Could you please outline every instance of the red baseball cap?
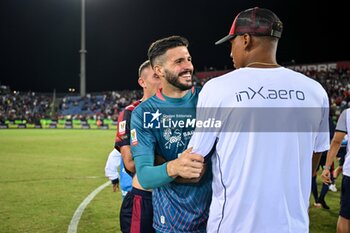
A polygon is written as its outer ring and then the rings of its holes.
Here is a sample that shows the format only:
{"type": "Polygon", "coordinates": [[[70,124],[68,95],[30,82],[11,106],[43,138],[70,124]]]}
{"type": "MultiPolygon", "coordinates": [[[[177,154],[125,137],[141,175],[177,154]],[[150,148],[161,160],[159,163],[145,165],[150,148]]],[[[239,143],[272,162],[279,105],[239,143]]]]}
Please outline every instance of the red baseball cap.
{"type": "Polygon", "coordinates": [[[217,45],[229,41],[238,35],[242,35],[246,33],[251,35],[258,36],[270,36],[280,38],[282,34],[283,29],[283,25],[279,18],[270,10],[263,8],[255,7],[243,11],[238,14],[234,20],[228,35],[219,40],[215,44],[217,45]]]}

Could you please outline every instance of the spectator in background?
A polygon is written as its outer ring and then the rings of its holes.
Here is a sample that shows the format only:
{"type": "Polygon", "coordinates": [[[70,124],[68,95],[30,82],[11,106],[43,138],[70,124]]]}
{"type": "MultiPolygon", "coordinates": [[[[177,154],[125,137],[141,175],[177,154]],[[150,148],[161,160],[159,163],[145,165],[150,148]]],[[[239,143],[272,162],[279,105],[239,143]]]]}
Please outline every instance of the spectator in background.
{"type": "MultiPolygon", "coordinates": [[[[84,99],[79,96],[70,95],[63,98],[57,97],[55,105],[59,108],[53,112],[58,115],[58,119],[65,119],[65,116],[70,115],[74,116],[84,114],[89,119],[96,119],[98,114],[104,117],[102,119],[111,119],[116,121],[121,110],[133,102],[142,97],[142,90],[119,90],[92,94],[88,93],[84,99]],[[75,99],[79,102],[78,106],[74,106],[75,99]]],[[[10,87],[2,85],[0,88],[0,115],[4,122],[11,120],[12,123],[15,120],[22,120],[28,123],[38,122],[42,119],[51,119],[53,107],[51,104],[53,101],[52,94],[30,92],[25,92],[11,91],[10,87]]],[[[321,83],[329,95],[331,103],[331,107],[334,111],[333,120],[336,122],[342,110],[350,107],[350,70],[347,68],[338,68],[325,71],[319,71],[315,70],[309,71],[305,71],[306,75],[321,83]]],[[[209,76],[205,78],[197,79],[194,74],[194,82],[199,86],[203,86],[207,81],[217,76],[209,76]]]]}

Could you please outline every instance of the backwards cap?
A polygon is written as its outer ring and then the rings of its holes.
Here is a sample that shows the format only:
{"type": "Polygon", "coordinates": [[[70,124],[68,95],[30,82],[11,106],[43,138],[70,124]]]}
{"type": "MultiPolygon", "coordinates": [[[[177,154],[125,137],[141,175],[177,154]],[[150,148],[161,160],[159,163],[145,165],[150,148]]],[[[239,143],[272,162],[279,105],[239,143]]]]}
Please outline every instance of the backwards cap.
{"type": "Polygon", "coordinates": [[[255,7],[256,8],[251,8],[243,11],[238,14],[234,20],[230,30],[229,34],[215,43],[217,45],[227,41],[229,41],[238,35],[242,35],[246,33],[251,35],[258,36],[269,36],[279,38],[281,37],[283,29],[283,25],[279,18],[271,11],[267,9],[255,7]]]}

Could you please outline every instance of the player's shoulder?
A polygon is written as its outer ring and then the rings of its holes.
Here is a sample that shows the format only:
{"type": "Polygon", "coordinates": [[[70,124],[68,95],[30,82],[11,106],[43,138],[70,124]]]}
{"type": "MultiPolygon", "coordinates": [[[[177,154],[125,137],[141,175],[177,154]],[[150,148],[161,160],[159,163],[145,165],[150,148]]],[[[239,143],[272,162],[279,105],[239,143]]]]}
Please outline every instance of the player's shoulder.
{"type": "Polygon", "coordinates": [[[284,67],[284,72],[288,74],[289,72],[289,75],[296,79],[298,79],[298,81],[302,81],[306,83],[307,84],[319,87],[323,87],[322,86],[319,82],[312,78],[301,72],[296,71],[289,68],[284,67]]]}
{"type": "Polygon", "coordinates": [[[304,86],[309,88],[310,90],[314,90],[315,92],[323,95],[328,97],[328,95],[325,89],[321,84],[321,83],[314,79],[300,72],[294,71],[290,69],[286,68],[288,70],[290,70],[290,72],[293,72],[295,76],[299,77],[304,83],[303,84],[304,86]]]}
{"type": "Polygon", "coordinates": [[[153,106],[155,101],[156,101],[155,98],[157,97],[153,96],[143,101],[140,101],[138,105],[136,106],[134,106],[133,113],[133,114],[137,113],[135,114],[140,114],[142,112],[146,110],[144,109],[149,109],[153,106]]]}
{"type": "Polygon", "coordinates": [[[237,70],[234,70],[219,76],[211,79],[206,82],[201,89],[200,92],[201,95],[208,92],[209,93],[214,94],[219,92],[221,88],[227,86],[227,82],[230,82],[231,79],[238,76],[237,74],[237,70]]]}
{"type": "Polygon", "coordinates": [[[341,117],[343,114],[345,119],[347,116],[350,116],[350,108],[347,108],[343,110],[342,111],[340,115],[341,117]]]}
{"type": "Polygon", "coordinates": [[[131,103],[131,104],[125,107],[124,111],[128,111],[132,112],[141,102],[142,101],[138,100],[131,103]]]}
{"type": "Polygon", "coordinates": [[[240,69],[235,69],[237,70],[233,70],[221,75],[211,79],[206,82],[204,86],[206,88],[214,88],[218,85],[221,85],[229,80],[230,80],[236,77],[239,77],[240,69]]]}
{"type": "Polygon", "coordinates": [[[286,67],[281,67],[281,72],[283,72],[282,76],[284,77],[283,79],[285,83],[292,87],[295,87],[302,88],[302,90],[307,92],[308,94],[316,97],[317,98],[324,100],[328,99],[328,95],[325,89],[321,84],[321,83],[314,79],[315,78],[310,77],[303,73],[298,71],[296,71],[286,67]]]}
{"type": "Polygon", "coordinates": [[[124,120],[128,121],[131,117],[131,115],[134,110],[139,104],[141,101],[138,100],[133,102],[129,105],[124,108],[120,113],[118,119],[119,123],[121,121],[126,121],[124,120]]]}

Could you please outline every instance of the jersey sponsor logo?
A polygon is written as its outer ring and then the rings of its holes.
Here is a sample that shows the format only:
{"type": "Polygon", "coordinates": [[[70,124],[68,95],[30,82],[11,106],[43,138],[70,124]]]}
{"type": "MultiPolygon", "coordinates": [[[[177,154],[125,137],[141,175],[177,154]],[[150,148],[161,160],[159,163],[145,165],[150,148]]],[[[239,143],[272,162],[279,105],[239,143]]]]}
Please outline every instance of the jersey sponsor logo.
{"type": "Polygon", "coordinates": [[[130,132],[131,138],[131,142],[133,146],[136,146],[138,143],[136,131],[136,129],[132,129],[130,132]]]}
{"type": "Polygon", "coordinates": [[[236,93],[235,92],[237,102],[241,102],[247,100],[259,99],[268,100],[276,100],[274,99],[283,100],[295,100],[304,101],[305,99],[305,95],[303,91],[290,89],[289,90],[285,89],[276,90],[272,89],[267,89],[267,90],[262,86],[259,88],[254,89],[250,87],[249,87],[245,90],[240,91],[236,93]]]}
{"type": "Polygon", "coordinates": [[[159,117],[163,114],[159,112],[159,109],[156,109],[158,110],[154,113],[148,112],[144,112],[144,128],[160,128],[160,119],[159,117]]]}
{"type": "Polygon", "coordinates": [[[183,133],[184,138],[187,140],[188,139],[189,140],[193,134],[194,132],[194,130],[189,130],[191,131],[187,131],[183,133]]]}
{"type": "Polygon", "coordinates": [[[124,135],[126,131],[126,120],[119,122],[118,127],[118,135],[124,135]]]}

